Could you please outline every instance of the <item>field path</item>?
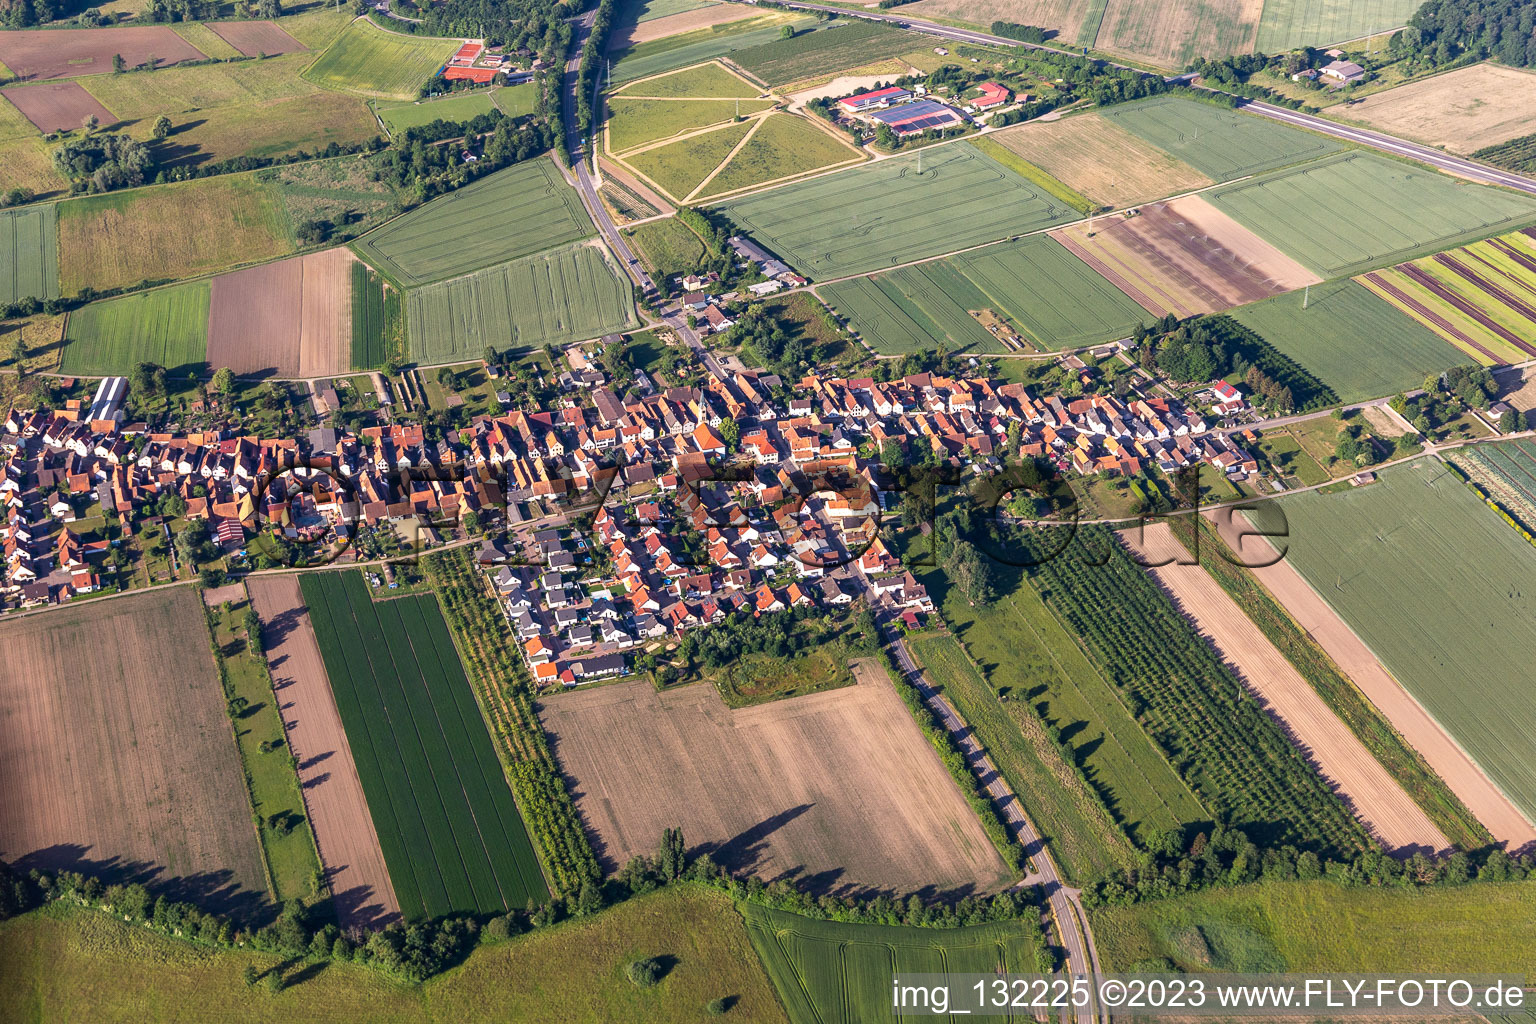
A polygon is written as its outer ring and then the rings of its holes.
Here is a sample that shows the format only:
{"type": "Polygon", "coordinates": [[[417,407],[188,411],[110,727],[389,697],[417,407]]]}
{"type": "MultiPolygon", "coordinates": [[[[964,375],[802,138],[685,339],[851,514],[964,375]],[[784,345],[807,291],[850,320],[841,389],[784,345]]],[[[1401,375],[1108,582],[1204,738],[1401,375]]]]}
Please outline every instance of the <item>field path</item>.
{"type": "Polygon", "coordinates": [[[1139,537],[1134,529],[1120,532],[1120,538],[1138,559],[1152,565],[1177,557],[1185,561],[1147,570],[1181,610],[1216,648],[1252,694],[1256,696],[1369,831],[1392,850],[1438,852],[1451,846],[1441,831],[1208,572],[1197,564],[1187,564],[1187,555],[1165,522],[1146,526],[1139,537]]]}
{"type": "Polygon", "coordinates": [[[1278,559],[1264,539],[1242,533],[1243,528],[1232,522],[1232,508],[1207,513],[1224,541],[1249,564],[1274,562],[1251,568],[1252,573],[1430,766],[1497,841],[1506,842],[1512,851],[1536,843],[1536,828],[1478,768],[1447,732],[1405,691],[1357,636],[1286,559],[1278,559]]]}
{"type": "Polygon", "coordinates": [[[296,575],[248,577],[247,586],[254,607],[262,621],[267,656],[279,705],[292,752],[299,760],[298,773],[306,808],[342,927],[377,927],[399,918],[400,912],[376,833],[296,575]]]}

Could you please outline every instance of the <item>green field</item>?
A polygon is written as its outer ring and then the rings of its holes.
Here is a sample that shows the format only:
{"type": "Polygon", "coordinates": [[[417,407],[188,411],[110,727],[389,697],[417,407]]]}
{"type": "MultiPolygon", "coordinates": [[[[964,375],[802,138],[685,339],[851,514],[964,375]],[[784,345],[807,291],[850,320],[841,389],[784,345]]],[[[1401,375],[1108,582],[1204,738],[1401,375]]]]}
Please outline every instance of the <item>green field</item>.
{"type": "Polygon", "coordinates": [[[993,159],[1046,190],[1067,205],[1086,215],[1098,208],[1097,204],[1012,150],[989,138],[979,137],[969,140],[971,145],[993,159]]]}
{"type": "Polygon", "coordinates": [[[460,40],[406,35],[384,30],[361,18],[347,27],[303,74],[306,79],[324,87],[384,99],[414,99],[420,87],[448,60],[461,44],[460,40]]]}
{"type": "Polygon", "coordinates": [[[693,98],[659,99],[616,96],[609,99],[608,150],[617,153],[712,125],[733,121],[738,115],[745,116],[771,106],[774,100],[693,98]]]}
{"type": "Polygon", "coordinates": [[[776,87],[812,78],[824,77],[921,48],[910,33],[872,22],[860,21],[834,21],[815,31],[802,31],[790,39],[780,39],[736,51],[731,54],[732,61],[755,77],[776,87]]]}
{"type": "Polygon", "coordinates": [[[452,122],[464,122],[498,108],[492,97],[492,91],[485,90],[453,94],[444,98],[416,102],[406,101],[374,104],[374,108],[392,134],[396,134],[408,128],[422,126],[437,120],[452,122]]]}
{"type": "Polygon", "coordinates": [[[777,111],[767,116],[753,135],[707,185],[705,191],[710,195],[720,195],[819,170],[836,164],[860,161],[864,158],[862,153],[803,117],[777,111]]]}
{"type": "Polygon", "coordinates": [[[1161,957],[1186,970],[1398,973],[1474,972],[1527,974],[1536,969],[1536,883],[1477,884],[1426,888],[1350,888],[1324,881],[1248,885],[1122,908],[1102,908],[1089,913],[1097,946],[1106,971],[1122,971],[1136,963],[1161,957]]]}
{"type": "Polygon", "coordinates": [[[1452,346],[1354,281],[1345,279],[1314,286],[1306,293],[1289,293],[1233,310],[1228,314],[1321,379],[1345,403],[1353,403],[1420,387],[1426,375],[1466,361],[1452,346]]]}
{"type": "Polygon", "coordinates": [[[762,95],[762,90],[714,61],[626,85],[616,91],[615,96],[638,96],[668,98],[733,98],[752,99],[762,95]]]}
{"type": "Polygon", "coordinates": [[[753,125],[749,122],[730,125],[708,133],[647,150],[628,157],[625,162],[649,179],[675,200],[681,201],[691,194],[719,165],[741,141],[753,125]]]}
{"type": "Polygon", "coordinates": [[[1527,816],[1536,816],[1536,713],[1522,694],[1536,640],[1525,589],[1536,595],[1536,565],[1530,545],[1436,460],[1425,459],[1382,473],[1378,484],[1331,495],[1303,494],[1280,502],[1289,523],[1289,561],[1347,622],[1392,673],[1527,816]]]}
{"type": "Polygon", "coordinates": [[[779,40],[782,25],[790,24],[803,31],[817,24],[812,18],[777,12],[764,12],[742,20],[720,24],[641,43],[613,55],[612,82],[616,85],[705,62],[745,49],[779,40]]]}
{"type": "Polygon", "coordinates": [[[29,297],[43,299],[59,297],[58,251],[56,205],[48,204],[18,210],[0,211],[0,305],[29,297]]]}
{"type": "Polygon", "coordinates": [[[401,911],[409,920],[452,912],[497,913],[547,899],[548,892],[529,839],[435,597],[421,594],[374,603],[360,572],[305,574],[301,585],[401,911]]]}
{"type": "Polygon", "coordinates": [[[661,282],[666,283],[673,276],[693,270],[705,256],[704,244],[688,226],[676,217],[669,217],[624,229],[625,236],[632,241],[647,265],[661,282]]]}
{"type": "Polygon", "coordinates": [[[1145,100],[1103,108],[1101,115],[1218,182],[1250,175],[1334,153],[1342,148],[1338,143],[1314,134],[1210,104],[1171,97],[1156,97],[1145,100]]]}
{"type": "Polygon", "coordinates": [[[392,281],[407,287],[442,280],[538,252],[593,234],[595,229],[575,190],[567,186],[551,160],[538,158],[493,173],[475,183],[423,205],[363,236],[354,246],[361,257],[392,281]]]}
{"type": "Polygon", "coordinates": [[[361,261],[353,263],[351,272],[352,284],[351,300],[352,322],[351,361],[354,369],[378,368],[389,358],[385,310],[385,293],[382,279],[361,261]]]}
{"type": "Polygon", "coordinates": [[[482,945],[460,966],[417,986],[393,980],[378,970],[342,961],[306,966],[301,959],[282,970],[289,984],[277,993],[241,980],[246,964],[263,973],[286,962],[286,956],[247,949],[220,949],[176,940],[92,910],[58,905],[0,923],[0,991],[7,993],[8,1019],[27,1021],[191,1021],[216,1019],[262,1024],[383,1021],[397,1024],[504,1024],[509,1021],[608,1024],[624,1021],[704,1021],[704,1004],[723,995],[738,998],[727,1020],[779,1023],[786,1020],[750,941],[741,916],[724,894],[691,885],[677,886],[508,941],[482,945]],[[674,965],[660,985],[642,990],[625,977],[627,963],[644,956],[673,957],[674,965]]]}
{"type": "Polygon", "coordinates": [[[1265,0],[1259,24],[1256,46],[1260,53],[1280,53],[1307,45],[1321,47],[1327,44],[1343,42],[1404,26],[1421,5],[1420,0],[1265,0]]]}
{"type": "Polygon", "coordinates": [[[205,369],[210,287],[206,279],[87,304],[69,313],[64,332],[65,343],[59,372],[86,375],[126,374],[140,361],[154,362],[176,373],[201,372],[205,369]]]}
{"type": "Polygon", "coordinates": [[[642,2],[633,5],[636,9],[632,12],[625,12],[637,22],[643,22],[703,8],[714,5],[708,0],[642,0],[642,2]]]}
{"type": "Polygon", "coordinates": [[[1214,189],[1204,194],[1208,201],[1325,278],[1358,273],[1536,221],[1536,199],[1457,180],[1374,155],[1354,153],[1214,189]]]}
{"type": "MultiPolygon", "coordinates": [[[[893,1014],[890,977],[897,973],[989,973],[1032,974],[1038,970],[1037,952],[1042,941],[1037,924],[1024,921],[999,922],[963,928],[946,929],[854,924],[811,919],[753,904],[741,904],[749,936],[793,1024],[860,1024],[907,1019],[893,1014]]],[[[996,1021],[1008,1018],[972,1016],[965,1020],[996,1021]]]]}
{"type": "Polygon", "coordinates": [[[411,357],[425,364],[477,360],[486,345],[526,348],[589,339],[635,326],[632,288],[596,247],[580,245],[491,267],[475,273],[410,291],[407,298],[411,357]]]}
{"type": "Polygon", "coordinates": [[[964,143],[941,147],[924,155],[902,156],[723,204],[721,212],[806,276],[826,278],[857,274],[1048,227],[1077,218],[1076,212],[1038,187],[964,143]]]}

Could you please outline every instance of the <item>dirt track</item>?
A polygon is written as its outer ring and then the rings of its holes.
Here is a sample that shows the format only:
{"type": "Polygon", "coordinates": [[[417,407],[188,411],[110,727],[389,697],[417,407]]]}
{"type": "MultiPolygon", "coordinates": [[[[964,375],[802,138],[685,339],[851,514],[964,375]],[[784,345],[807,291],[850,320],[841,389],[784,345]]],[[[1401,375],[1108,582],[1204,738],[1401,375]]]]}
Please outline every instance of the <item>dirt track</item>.
{"type": "Polygon", "coordinates": [[[818,891],[890,890],[899,893],[995,888],[1008,880],[1003,863],[880,668],[856,668],[857,685],[735,711],[728,710],[713,687],[700,683],[659,695],[648,681],[619,683],[552,697],[541,703],[540,715],[606,869],[616,869],[637,853],[653,854],[663,828],[680,825],[692,851],[707,849],[722,863],[769,878],[795,877],[818,891]]]}
{"type": "Polygon", "coordinates": [[[266,651],[291,749],[300,762],[298,772],[306,806],[342,926],[374,927],[399,917],[399,909],[385,863],[296,576],[251,577],[247,583],[253,606],[263,622],[266,651]]]}
{"type": "MultiPolygon", "coordinates": [[[[1431,853],[1448,848],[1449,841],[1306,681],[1210,575],[1200,565],[1173,563],[1148,570],[1205,638],[1211,641],[1249,690],[1260,698],[1292,739],[1367,828],[1391,850],[1421,848],[1431,853]]],[[[1145,562],[1155,564],[1171,558],[1187,560],[1188,555],[1164,522],[1145,527],[1144,531],[1124,530],[1120,538],[1145,562]]]]}
{"type": "Polygon", "coordinates": [[[0,623],[0,823],[0,857],[21,869],[80,870],[113,882],[143,881],[211,910],[249,914],[268,899],[260,851],[238,754],[210,650],[200,600],[192,587],[177,588],[94,602],[0,623]]]}
{"type": "Polygon", "coordinates": [[[1208,513],[1225,542],[1253,568],[1254,575],[1429,765],[1497,840],[1508,842],[1510,850],[1536,843],[1536,830],[1415,700],[1393,679],[1365,645],[1288,562],[1277,557],[1267,541],[1254,535],[1241,536],[1245,529],[1232,522],[1230,509],[1208,513]]]}
{"type": "Polygon", "coordinates": [[[208,361],[215,368],[228,366],[238,374],[272,373],[281,377],[318,377],[346,372],[350,367],[351,323],[351,253],[343,246],[321,252],[267,263],[216,277],[212,282],[208,334],[208,361]]]}

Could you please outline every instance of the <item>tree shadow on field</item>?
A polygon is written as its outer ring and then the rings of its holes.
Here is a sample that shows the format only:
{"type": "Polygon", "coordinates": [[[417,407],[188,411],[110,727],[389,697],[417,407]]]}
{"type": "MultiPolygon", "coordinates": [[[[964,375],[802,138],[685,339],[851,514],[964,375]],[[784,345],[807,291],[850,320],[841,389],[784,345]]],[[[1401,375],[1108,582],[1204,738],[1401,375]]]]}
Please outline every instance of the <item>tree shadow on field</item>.
{"type": "Polygon", "coordinates": [[[720,843],[703,843],[688,852],[692,858],[707,852],[717,863],[734,872],[752,873],[763,859],[767,849],[767,841],[776,832],[792,821],[811,810],[814,804],[801,804],[777,813],[763,820],[757,824],[720,843]]]}
{"type": "Polygon", "coordinates": [[[223,870],[184,875],[168,875],[163,865],[127,859],[117,855],[95,858],[88,856],[94,847],[64,842],[15,856],[10,862],[15,870],[23,874],[35,870],[51,873],[70,871],[97,878],[105,885],[143,884],[153,895],[191,903],[203,910],[232,918],[255,927],[264,926],[275,917],[277,908],[271,904],[265,892],[246,889],[235,881],[231,871],[223,870]]]}

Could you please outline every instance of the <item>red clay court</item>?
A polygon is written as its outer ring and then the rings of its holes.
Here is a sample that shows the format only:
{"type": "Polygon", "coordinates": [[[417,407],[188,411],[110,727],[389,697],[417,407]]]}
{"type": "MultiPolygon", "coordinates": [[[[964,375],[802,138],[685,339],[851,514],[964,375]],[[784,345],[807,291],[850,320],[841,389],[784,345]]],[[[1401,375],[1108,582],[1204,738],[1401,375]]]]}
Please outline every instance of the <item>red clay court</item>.
{"type": "Polygon", "coordinates": [[[272,56],[303,51],[306,47],[280,27],[269,21],[208,23],[208,28],[244,55],[250,57],[263,55],[272,56]]]}
{"type": "Polygon", "coordinates": [[[205,55],[167,26],[143,26],[52,31],[0,31],[0,60],[18,79],[38,81],[69,78],[87,74],[110,73],[113,69],[113,56],[120,53],[129,68],[144,63],[153,54],[159,67],[186,61],[207,59],[205,55]]]}
{"type": "Polygon", "coordinates": [[[51,82],[5,90],[3,96],[43,133],[80,128],[87,117],[95,116],[101,126],[117,122],[117,117],[75,81],[51,82]]]}

